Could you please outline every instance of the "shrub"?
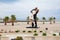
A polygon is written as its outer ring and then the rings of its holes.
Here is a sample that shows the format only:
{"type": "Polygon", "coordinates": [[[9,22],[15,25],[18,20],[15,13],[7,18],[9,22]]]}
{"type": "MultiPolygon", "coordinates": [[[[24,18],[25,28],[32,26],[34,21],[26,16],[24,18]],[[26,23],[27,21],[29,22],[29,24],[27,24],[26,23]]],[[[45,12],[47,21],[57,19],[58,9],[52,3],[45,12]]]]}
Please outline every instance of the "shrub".
{"type": "Polygon", "coordinates": [[[7,33],[7,31],[4,32],[7,33]]]}
{"type": "Polygon", "coordinates": [[[39,31],[42,32],[44,31],[39,31]]]}
{"type": "Polygon", "coordinates": [[[60,37],[60,33],[59,31],[59,35],[60,37]]]}
{"type": "Polygon", "coordinates": [[[23,33],[27,32],[25,31],[24,29],[23,33]]]}
{"type": "Polygon", "coordinates": [[[28,31],[28,33],[32,33],[32,31],[28,31]]]}
{"type": "Polygon", "coordinates": [[[37,32],[35,29],[34,32],[37,32]]]}
{"type": "Polygon", "coordinates": [[[2,36],[1,33],[0,36],[2,36]]]}
{"type": "Polygon", "coordinates": [[[37,32],[36,34],[35,32],[34,36],[38,36],[37,32]]]}
{"type": "Polygon", "coordinates": [[[48,28],[44,28],[47,30],[48,30],[48,28]]]}
{"type": "Polygon", "coordinates": [[[3,29],[0,30],[3,31],[3,29]]]}
{"type": "Polygon", "coordinates": [[[56,36],[56,34],[53,34],[53,36],[56,36]]]}
{"type": "Polygon", "coordinates": [[[44,33],[41,35],[45,36],[48,34],[44,33]]]}
{"type": "Polygon", "coordinates": [[[21,31],[19,30],[14,31],[17,33],[21,31]]]}
{"type": "Polygon", "coordinates": [[[23,38],[21,37],[17,37],[16,40],[23,40],[23,38]]]}

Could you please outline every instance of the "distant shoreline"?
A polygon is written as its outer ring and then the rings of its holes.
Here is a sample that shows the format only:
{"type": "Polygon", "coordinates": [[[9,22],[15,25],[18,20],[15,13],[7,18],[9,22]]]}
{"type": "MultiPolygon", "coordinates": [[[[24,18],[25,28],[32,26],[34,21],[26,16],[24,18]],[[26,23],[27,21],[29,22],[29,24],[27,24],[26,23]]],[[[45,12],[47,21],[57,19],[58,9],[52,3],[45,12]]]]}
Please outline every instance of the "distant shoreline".
{"type": "MultiPolygon", "coordinates": [[[[19,22],[29,22],[27,21],[17,21],[14,23],[19,22]]],[[[44,22],[42,21],[36,21],[39,22],[44,22]]],[[[47,22],[51,22],[49,21],[44,21],[47,22]]],[[[5,22],[0,22],[0,23],[4,23],[5,22]]],[[[60,21],[56,21],[56,22],[60,22],[60,21]]],[[[9,22],[7,23],[12,23],[10,22],[9,22]]]]}

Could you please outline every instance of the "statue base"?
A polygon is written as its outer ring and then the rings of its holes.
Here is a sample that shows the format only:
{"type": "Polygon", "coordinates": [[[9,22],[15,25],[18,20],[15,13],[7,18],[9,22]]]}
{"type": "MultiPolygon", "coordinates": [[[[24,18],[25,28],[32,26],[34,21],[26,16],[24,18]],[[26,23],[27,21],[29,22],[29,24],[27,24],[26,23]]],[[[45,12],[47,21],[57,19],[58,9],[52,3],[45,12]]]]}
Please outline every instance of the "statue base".
{"type": "Polygon", "coordinates": [[[34,27],[28,26],[30,27],[25,27],[28,28],[40,28],[38,27],[34,27]]]}

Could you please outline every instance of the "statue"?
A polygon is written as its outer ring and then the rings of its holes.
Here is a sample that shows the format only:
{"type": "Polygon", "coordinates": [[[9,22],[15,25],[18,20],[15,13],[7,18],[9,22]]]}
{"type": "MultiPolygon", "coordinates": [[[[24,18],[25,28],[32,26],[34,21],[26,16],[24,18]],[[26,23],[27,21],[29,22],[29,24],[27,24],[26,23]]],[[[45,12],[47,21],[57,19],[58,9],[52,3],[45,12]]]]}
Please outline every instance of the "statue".
{"type": "Polygon", "coordinates": [[[31,12],[33,16],[33,18],[34,24],[32,21],[32,27],[38,28],[37,27],[37,19],[36,21],[37,17],[37,13],[39,12],[39,9],[37,7],[33,9],[32,8],[31,12]]]}
{"type": "Polygon", "coordinates": [[[37,19],[36,21],[37,17],[37,13],[39,12],[39,9],[37,7],[31,10],[31,16],[30,14],[29,19],[31,23],[31,26],[33,27],[26,27],[29,28],[37,28],[37,19]]]}

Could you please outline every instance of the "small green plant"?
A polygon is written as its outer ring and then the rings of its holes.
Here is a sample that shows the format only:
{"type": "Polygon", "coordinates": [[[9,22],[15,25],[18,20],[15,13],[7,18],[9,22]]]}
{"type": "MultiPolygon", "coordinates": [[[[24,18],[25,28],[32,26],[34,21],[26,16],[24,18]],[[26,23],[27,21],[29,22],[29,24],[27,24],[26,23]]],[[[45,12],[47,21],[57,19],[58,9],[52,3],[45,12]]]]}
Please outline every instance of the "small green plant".
{"type": "Polygon", "coordinates": [[[44,31],[39,31],[42,32],[44,31]]]}
{"type": "Polygon", "coordinates": [[[23,33],[27,32],[25,31],[24,29],[23,33]]]}
{"type": "Polygon", "coordinates": [[[17,33],[21,31],[19,30],[14,31],[17,33]]]}
{"type": "Polygon", "coordinates": [[[4,32],[7,33],[7,31],[4,32]]]}
{"type": "Polygon", "coordinates": [[[53,36],[56,36],[56,34],[53,34],[53,36]]]}
{"type": "Polygon", "coordinates": [[[32,33],[32,31],[28,31],[28,33],[32,33]]]}
{"type": "Polygon", "coordinates": [[[0,33],[0,40],[1,40],[1,36],[2,36],[0,33]]]}
{"type": "Polygon", "coordinates": [[[35,29],[34,32],[37,32],[35,29]]]}
{"type": "Polygon", "coordinates": [[[2,36],[1,33],[0,36],[2,36]]]}
{"type": "Polygon", "coordinates": [[[60,37],[60,33],[59,31],[59,35],[60,37]]]}
{"type": "Polygon", "coordinates": [[[48,30],[48,28],[44,28],[47,30],[48,30]]]}
{"type": "Polygon", "coordinates": [[[48,34],[44,33],[41,35],[45,36],[48,34]]]}
{"type": "Polygon", "coordinates": [[[15,38],[15,40],[23,40],[23,38],[18,36],[18,37],[15,38]]]}
{"type": "Polygon", "coordinates": [[[34,36],[38,36],[37,32],[36,34],[35,32],[34,36]]]}
{"type": "Polygon", "coordinates": [[[0,30],[3,31],[3,29],[0,30]]]}

